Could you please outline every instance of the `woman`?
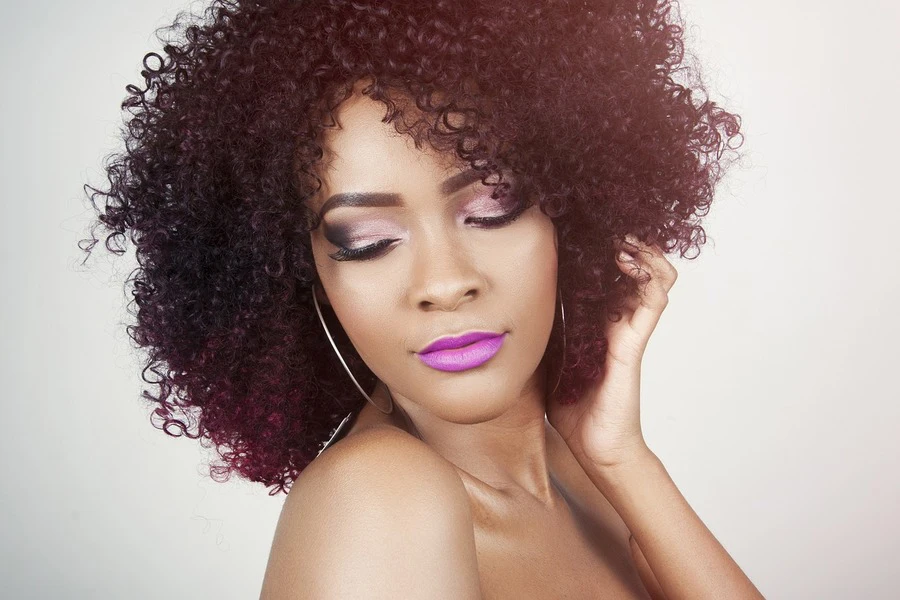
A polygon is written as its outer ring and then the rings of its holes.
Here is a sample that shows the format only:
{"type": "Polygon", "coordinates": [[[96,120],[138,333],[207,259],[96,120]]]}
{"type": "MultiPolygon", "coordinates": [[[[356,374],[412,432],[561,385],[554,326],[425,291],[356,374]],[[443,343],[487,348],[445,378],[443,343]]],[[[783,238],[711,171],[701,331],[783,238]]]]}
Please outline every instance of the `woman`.
{"type": "Polygon", "coordinates": [[[149,352],[154,422],[166,431],[214,441],[224,462],[211,468],[214,476],[236,474],[288,493],[276,532],[261,595],[265,598],[760,598],[758,591],[693,512],[642,437],[639,415],[639,363],[677,274],[664,253],[699,248],[705,238],[696,217],[707,209],[740,120],[676,82],[682,60],[681,30],[670,2],[462,2],[216,1],[202,19],[178,19],[161,55],[146,55],[143,87],[129,86],[126,149],[108,164],[109,186],[89,189],[110,250],[123,253],[126,235],[134,242],[140,266],[131,280],[138,313],[131,337],[149,352]]]}

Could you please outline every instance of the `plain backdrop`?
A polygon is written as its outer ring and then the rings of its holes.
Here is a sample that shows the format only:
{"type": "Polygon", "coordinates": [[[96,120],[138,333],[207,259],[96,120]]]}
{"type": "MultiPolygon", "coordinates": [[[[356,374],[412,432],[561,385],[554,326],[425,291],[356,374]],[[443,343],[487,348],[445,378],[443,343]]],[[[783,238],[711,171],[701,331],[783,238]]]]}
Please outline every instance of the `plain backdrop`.
{"type": "MultiPolygon", "coordinates": [[[[885,1],[761,0],[685,0],[681,9],[689,24],[687,46],[701,58],[712,98],[743,117],[745,162],[731,170],[705,223],[710,240],[696,261],[672,260],[681,274],[645,355],[642,385],[642,417],[646,439],[698,514],[768,599],[896,599],[896,562],[900,554],[900,446],[897,380],[900,292],[896,239],[898,203],[898,3],[885,1]]],[[[150,425],[139,373],[142,359],[126,337],[123,280],[133,265],[130,258],[106,259],[102,251],[83,269],[77,244],[92,216],[80,190],[84,181],[100,182],[102,158],[116,149],[125,85],[137,81],[143,53],[160,48],[152,33],[188,4],[173,0],[107,0],[4,2],[0,41],[2,140],[2,405],[0,527],[0,594],[7,598],[181,598],[257,598],[283,496],[270,497],[263,486],[240,481],[217,484],[207,474],[208,453],[195,440],[170,438],[150,425]]]]}

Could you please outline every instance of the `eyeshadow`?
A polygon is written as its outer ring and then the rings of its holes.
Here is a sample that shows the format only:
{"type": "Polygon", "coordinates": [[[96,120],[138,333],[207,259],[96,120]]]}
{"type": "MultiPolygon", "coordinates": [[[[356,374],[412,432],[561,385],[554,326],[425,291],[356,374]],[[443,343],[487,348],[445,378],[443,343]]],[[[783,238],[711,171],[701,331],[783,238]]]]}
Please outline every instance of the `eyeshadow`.
{"type": "Polygon", "coordinates": [[[332,225],[325,224],[323,229],[325,238],[334,245],[343,246],[348,246],[352,241],[357,240],[371,238],[382,238],[391,231],[396,229],[392,222],[379,218],[373,219],[366,219],[354,224],[344,224],[336,223],[332,225]]]}
{"type": "MultiPolygon", "coordinates": [[[[504,180],[506,187],[505,193],[499,194],[497,198],[492,198],[491,194],[496,191],[497,186],[486,186],[474,197],[464,205],[466,212],[485,211],[498,208],[506,213],[516,209],[527,200],[520,195],[525,186],[523,181],[518,177],[507,176],[504,180]]],[[[328,224],[325,219],[321,219],[325,239],[335,246],[346,247],[361,237],[370,236],[374,238],[385,235],[391,227],[391,223],[379,223],[380,219],[373,220],[367,219],[356,225],[337,223],[328,224]]]]}
{"type": "Polygon", "coordinates": [[[350,242],[350,237],[352,232],[352,228],[347,226],[338,224],[330,226],[322,220],[324,237],[331,243],[337,246],[347,246],[350,242]]]}

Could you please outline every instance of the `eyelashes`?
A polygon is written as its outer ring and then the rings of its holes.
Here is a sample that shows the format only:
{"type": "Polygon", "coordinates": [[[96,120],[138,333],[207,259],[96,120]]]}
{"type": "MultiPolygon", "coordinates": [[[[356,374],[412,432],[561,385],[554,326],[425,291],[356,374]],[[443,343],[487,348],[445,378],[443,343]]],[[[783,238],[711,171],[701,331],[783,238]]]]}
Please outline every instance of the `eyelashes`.
{"type": "MultiPolygon", "coordinates": [[[[351,249],[338,245],[339,250],[329,255],[333,259],[337,261],[361,261],[372,260],[383,254],[392,243],[399,240],[387,238],[373,244],[356,249],[351,249]]],[[[514,210],[506,214],[495,217],[471,217],[466,219],[466,223],[474,223],[485,229],[492,229],[505,226],[515,221],[533,204],[529,201],[520,200],[514,210]]]]}
{"type": "Polygon", "coordinates": [[[363,260],[370,260],[381,254],[384,249],[397,239],[384,239],[373,244],[357,249],[350,249],[340,246],[338,251],[329,255],[333,259],[338,261],[363,260]]]}

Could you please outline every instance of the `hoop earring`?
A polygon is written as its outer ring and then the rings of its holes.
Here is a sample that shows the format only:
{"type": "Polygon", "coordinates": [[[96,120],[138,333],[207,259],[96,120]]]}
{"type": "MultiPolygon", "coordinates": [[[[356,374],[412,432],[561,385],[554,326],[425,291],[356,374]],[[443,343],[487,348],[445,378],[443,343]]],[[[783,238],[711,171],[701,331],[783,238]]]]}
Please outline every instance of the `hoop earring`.
{"type": "Polygon", "coordinates": [[[378,406],[372,399],[363,389],[351,372],[338,349],[335,342],[332,337],[324,320],[315,292],[315,284],[313,284],[312,291],[313,300],[317,314],[327,337],[330,343],[341,363],[356,387],[364,396],[368,401],[380,411],[385,414],[390,414],[393,410],[393,401],[388,390],[390,404],[389,409],[385,410],[378,406]]]}
{"type": "Polygon", "coordinates": [[[556,384],[550,394],[551,397],[558,389],[565,361],[566,339],[565,313],[561,294],[561,290],[558,289],[558,293],[562,325],[562,336],[563,340],[562,357],[559,370],[559,375],[556,384]]]}

